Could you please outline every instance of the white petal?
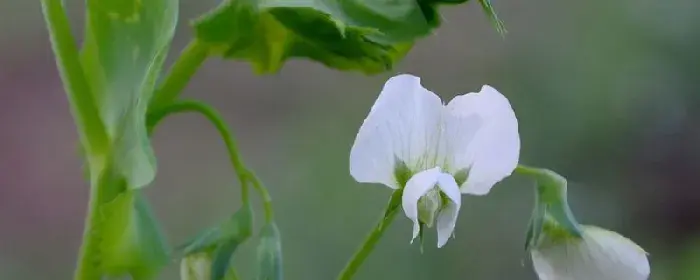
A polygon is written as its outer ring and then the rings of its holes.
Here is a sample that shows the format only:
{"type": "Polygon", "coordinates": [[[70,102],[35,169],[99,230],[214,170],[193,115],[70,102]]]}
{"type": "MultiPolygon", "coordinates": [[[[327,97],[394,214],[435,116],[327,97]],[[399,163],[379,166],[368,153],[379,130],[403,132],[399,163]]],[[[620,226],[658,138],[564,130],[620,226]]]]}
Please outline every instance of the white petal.
{"type": "Polygon", "coordinates": [[[420,172],[416,174],[410,179],[408,181],[402,195],[402,206],[406,216],[414,222],[412,240],[416,238],[420,232],[420,225],[418,217],[418,200],[423,196],[437,184],[439,178],[442,173],[439,167],[437,167],[420,172]]]}
{"type": "Polygon", "coordinates": [[[449,168],[451,173],[467,168],[469,172],[469,177],[461,187],[461,192],[477,195],[483,195],[488,193],[493,185],[511,174],[517,165],[519,156],[520,144],[517,119],[513,110],[507,98],[490,86],[484,85],[479,93],[471,93],[455,97],[447,106],[446,127],[446,140],[451,150],[451,155],[449,168]],[[475,126],[477,127],[476,131],[472,131],[475,126]]]}
{"type": "Polygon", "coordinates": [[[435,159],[426,157],[433,154],[440,136],[439,132],[443,105],[439,97],[422,87],[420,83],[420,78],[405,74],[393,77],[388,80],[359,131],[352,148],[350,155],[350,173],[358,182],[373,183],[381,183],[395,189],[400,187],[394,177],[395,162],[396,158],[403,160],[413,171],[422,170],[436,165],[428,166],[426,161],[435,159]]]}
{"type": "Polygon", "coordinates": [[[616,233],[595,227],[585,226],[583,240],[570,240],[553,244],[545,244],[540,248],[532,251],[533,266],[541,280],[645,280],[649,278],[650,268],[646,252],[632,241],[616,233]]]}
{"type": "Polygon", "coordinates": [[[438,215],[437,221],[438,243],[438,248],[439,248],[445,245],[451,236],[454,230],[461,205],[461,194],[458,186],[453,177],[449,174],[443,173],[438,177],[438,185],[441,190],[450,200],[443,208],[438,215]]]}

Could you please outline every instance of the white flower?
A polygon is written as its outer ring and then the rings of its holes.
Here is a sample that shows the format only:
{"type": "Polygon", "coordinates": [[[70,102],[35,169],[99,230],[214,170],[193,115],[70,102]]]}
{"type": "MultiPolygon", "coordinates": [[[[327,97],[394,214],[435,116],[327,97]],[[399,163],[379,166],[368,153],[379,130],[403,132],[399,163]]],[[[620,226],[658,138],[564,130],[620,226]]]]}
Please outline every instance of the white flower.
{"type": "Polygon", "coordinates": [[[360,183],[380,183],[394,189],[404,188],[402,202],[406,216],[414,222],[413,239],[417,237],[423,224],[429,227],[436,221],[438,234],[438,247],[442,247],[452,235],[461,203],[461,194],[486,195],[495,183],[510,175],[518,163],[520,144],[517,120],[508,100],[496,90],[486,85],[477,93],[458,95],[445,106],[439,97],[421,86],[419,77],[405,74],[393,77],[388,80],[359,131],[350,154],[350,173],[360,183]]]}
{"type": "Polygon", "coordinates": [[[541,280],[647,280],[650,273],[650,267],[646,252],[632,241],[614,232],[591,226],[583,226],[583,238],[578,238],[561,234],[543,232],[544,236],[540,245],[531,252],[534,268],[541,280]]]}

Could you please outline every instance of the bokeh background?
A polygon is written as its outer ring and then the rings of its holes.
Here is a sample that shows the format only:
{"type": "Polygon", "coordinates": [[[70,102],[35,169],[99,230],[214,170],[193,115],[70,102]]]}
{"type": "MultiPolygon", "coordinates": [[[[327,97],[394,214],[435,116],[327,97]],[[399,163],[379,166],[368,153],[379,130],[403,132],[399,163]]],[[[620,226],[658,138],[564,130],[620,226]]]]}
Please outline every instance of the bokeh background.
{"type": "MultiPolygon", "coordinates": [[[[269,186],[282,232],[286,280],[333,279],[379,216],[391,192],[383,186],[355,183],[348,173],[348,154],[355,134],[387,77],[405,71],[422,76],[424,85],[448,99],[457,94],[478,90],[483,83],[493,85],[509,97],[520,120],[523,163],[555,169],[570,180],[570,201],[579,220],[621,232],[649,250],[654,280],[700,280],[700,54],[700,0],[616,0],[563,1],[555,0],[516,1],[496,0],[494,4],[510,33],[501,38],[475,3],[443,8],[444,24],[434,35],[422,41],[393,72],[375,76],[337,72],[307,61],[292,61],[277,75],[255,77],[246,63],[210,59],[195,77],[183,96],[205,100],[219,108],[237,135],[245,159],[269,186]]],[[[70,279],[81,235],[89,189],[82,176],[76,133],[56,70],[38,1],[0,1],[0,279],[70,279]]],[[[456,239],[436,250],[434,232],[429,233],[424,252],[409,244],[411,222],[400,216],[356,278],[362,279],[535,279],[527,254],[523,252],[524,234],[532,205],[532,182],[513,176],[497,186],[488,197],[466,197],[457,226],[456,239]]],[[[217,132],[199,116],[179,115],[167,120],[157,131],[154,142],[159,164],[157,181],[146,191],[172,245],[181,243],[204,228],[222,221],[240,206],[236,181],[217,132]]],[[[192,35],[186,22],[217,4],[215,0],[182,0],[181,21],[173,49],[175,55],[192,35]]],[[[234,257],[245,279],[252,277],[253,241],[234,257]]],[[[77,34],[82,29],[81,0],[68,1],[77,34]]],[[[178,279],[175,261],[160,279],[178,279]]]]}

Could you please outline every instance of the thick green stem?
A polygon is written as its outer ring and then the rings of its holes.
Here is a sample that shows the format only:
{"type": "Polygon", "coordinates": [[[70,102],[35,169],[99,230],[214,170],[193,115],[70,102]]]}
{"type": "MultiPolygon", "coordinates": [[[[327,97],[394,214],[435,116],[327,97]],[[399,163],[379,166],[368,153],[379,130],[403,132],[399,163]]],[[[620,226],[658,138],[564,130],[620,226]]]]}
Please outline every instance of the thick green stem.
{"type": "Polygon", "coordinates": [[[91,188],[89,205],[84,227],[83,238],[79,253],[77,265],[75,269],[74,276],[74,280],[97,280],[101,279],[101,273],[99,270],[99,265],[98,260],[92,258],[99,245],[98,236],[92,231],[98,222],[100,187],[96,186],[91,188]]]}
{"type": "Polygon", "coordinates": [[[393,194],[382,217],[366,238],[358,250],[347,263],[346,265],[337,278],[339,280],[348,280],[352,278],[359,268],[374,249],[375,246],[389,227],[398,211],[398,207],[401,202],[402,191],[397,189],[393,194]]]}
{"type": "Polygon", "coordinates": [[[175,100],[187,85],[192,77],[207,58],[209,55],[209,47],[195,39],[188,44],[170,70],[162,84],[156,91],[151,101],[151,107],[160,107],[175,100]]]}
{"type": "Polygon", "coordinates": [[[105,168],[101,168],[100,174],[98,175],[98,179],[92,182],[90,194],[89,206],[84,228],[83,240],[79,254],[79,260],[74,275],[74,280],[98,280],[102,279],[102,272],[100,266],[99,250],[101,233],[99,229],[101,216],[100,207],[106,203],[114,199],[124,187],[119,180],[116,180],[111,172],[105,168]]]}
{"type": "Polygon", "coordinates": [[[45,22],[47,26],[60,75],[68,98],[72,113],[78,129],[80,140],[88,155],[93,155],[102,152],[108,143],[108,138],[96,106],[96,102],[92,94],[81,64],[78,48],[71,33],[69,22],[61,0],[41,0],[45,22]]]}
{"type": "Polygon", "coordinates": [[[251,183],[263,198],[263,204],[265,212],[266,221],[272,221],[273,215],[272,203],[269,194],[267,190],[254,173],[247,169],[242,162],[235,140],[231,131],[229,130],[220,114],[212,107],[202,102],[190,100],[172,102],[165,106],[153,109],[152,113],[149,114],[148,125],[149,133],[153,130],[158,123],[168,115],[181,112],[195,112],[200,114],[207,118],[216,128],[219,132],[226,146],[233,168],[237,175],[241,185],[242,197],[244,203],[248,203],[248,183],[251,183]]]}
{"type": "Polygon", "coordinates": [[[65,89],[80,138],[81,145],[85,150],[92,174],[89,206],[85,222],[84,235],[76,267],[74,279],[79,280],[99,280],[102,276],[97,261],[94,257],[99,241],[92,230],[98,224],[99,214],[98,209],[101,201],[102,189],[94,171],[98,170],[103,160],[97,157],[103,155],[109,145],[109,141],[92,93],[84,73],[79,56],[79,50],[71,33],[68,19],[61,0],[42,0],[42,9],[47,26],[60,75],[65,89]]]}

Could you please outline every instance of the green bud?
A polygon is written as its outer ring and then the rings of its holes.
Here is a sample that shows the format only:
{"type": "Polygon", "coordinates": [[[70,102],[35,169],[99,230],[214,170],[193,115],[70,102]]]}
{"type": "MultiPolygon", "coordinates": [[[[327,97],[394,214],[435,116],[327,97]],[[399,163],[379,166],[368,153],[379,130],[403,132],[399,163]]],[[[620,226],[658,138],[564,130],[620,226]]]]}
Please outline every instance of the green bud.
{"type": "Polygon", "coordinates": [[[210,254],[206,253],[196,253],[187,256],[182,259],[180,265],[180,270],[181,280],[200,280],[207,279],[207,280],[211,278],[211,270],[212,260],[210,254]]]}
{"type": "Polygon", "coordinates": [[[263,227],[260,233],[260,242],[257,249],[258,261],[259,268],[257,278],[259,280],[283,280],[281,238],[280,233],[275,223],[269,223],[263,227]]]}
{"type": "MultiPolygon", "coordinates": [[[[202,252],[188,255],[183,258],[180,263],[180,272],[181,280],[212,280],[213,254],[209,252],[202,252]]],[[[237,273],[231,266],[226,273],[224,280],[234,280],[238,279],[237,273]]]]}

